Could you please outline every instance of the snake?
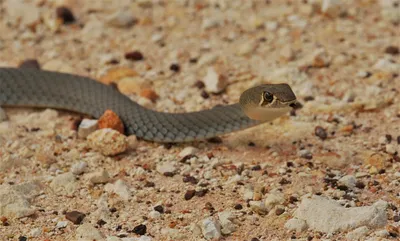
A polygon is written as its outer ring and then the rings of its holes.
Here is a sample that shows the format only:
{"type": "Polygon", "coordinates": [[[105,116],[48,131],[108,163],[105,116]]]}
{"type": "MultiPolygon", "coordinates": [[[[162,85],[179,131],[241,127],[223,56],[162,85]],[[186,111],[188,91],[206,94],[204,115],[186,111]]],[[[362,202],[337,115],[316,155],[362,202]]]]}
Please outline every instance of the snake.
{"type": "Polygon", "coordinates": [[[276,84],[264,84],[249,88],[241,94],[238,103],[226,105],[218,105],[212,108],[193,112],[177,113],[161,112],[144,107],[140,105],[114,87],[84,76],[44,70],[33,68],[23,68],[1,67],[0,72],[0,107],[26,107],[59,109],[88,115],[98,119],[107,110],[112,110],[123,121],[126,135],[134,135],[138,138],[148,141],[166,143],[188,142],[207,139],[255,126],[265,122],[269,122],[287,113],[295,106],[296,97],[289,85],[284,83],[276,84]]]}

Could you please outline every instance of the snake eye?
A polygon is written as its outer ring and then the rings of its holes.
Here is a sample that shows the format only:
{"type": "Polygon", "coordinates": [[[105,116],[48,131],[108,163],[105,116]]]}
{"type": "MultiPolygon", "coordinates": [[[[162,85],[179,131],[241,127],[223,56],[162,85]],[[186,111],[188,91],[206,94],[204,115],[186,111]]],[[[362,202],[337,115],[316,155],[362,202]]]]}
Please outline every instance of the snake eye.
{"type": "Polygon", "coordinates": [[[274,99],[273,94],[269,93],[271,92],[266,91],[266,93],[265,91],[263,95],[264,101],[265,101],[269,103],[271,103],[273,100],[274,99]]]}

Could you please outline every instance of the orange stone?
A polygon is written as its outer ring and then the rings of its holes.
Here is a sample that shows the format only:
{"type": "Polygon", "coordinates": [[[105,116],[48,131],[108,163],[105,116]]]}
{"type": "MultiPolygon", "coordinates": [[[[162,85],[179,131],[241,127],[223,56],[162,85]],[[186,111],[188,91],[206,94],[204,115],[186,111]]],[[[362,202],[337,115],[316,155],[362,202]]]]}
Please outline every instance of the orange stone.
{"type": "Polygon", "coordinates": [[[150,89],[143,89],[140,94],[140,96],[144,97],[150,100],[154,103],[159,97],[157,94],[157,93],[150,89]]]}
{"type": "Polygon", "coordinates": [[[99,118],[98,123],[98,125],[99,129],[108,128],[114,129],[122,134],[124,134],[124,126],[121,120],[118,115],[111,110],[106,110],[103,115],[99,118]]]}
{"type": "Polygon", "coordinates": [[[112,83],[116,83],[123,78],[128,77],[136,76],[138,75],[137,72],[129,68],[125,67],[117,67],[112,69],[111,69],[104,75],[100,77],[99,81],[107,85],[112,83]]]}

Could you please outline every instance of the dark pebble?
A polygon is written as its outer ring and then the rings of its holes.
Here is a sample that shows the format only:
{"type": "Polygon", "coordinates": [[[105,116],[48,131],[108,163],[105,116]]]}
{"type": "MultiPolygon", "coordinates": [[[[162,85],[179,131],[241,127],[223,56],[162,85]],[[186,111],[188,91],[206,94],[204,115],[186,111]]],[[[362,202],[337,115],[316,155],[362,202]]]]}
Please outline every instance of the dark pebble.
{"type": "Polygon", "coordinates": [[[252,238],[251,241],[261,241],[257,238],[252,238]]]}
{"type": "Polygon", "coordinates": [[[399,222],[400,220],[400,216],[399,215],[395,215],[393,218],[394,223],[395,222],[399,222]]]}
{"type": "Polygon", "coordinates": [[[315,100],[316,99],[312,96],[307,96],[305,97],[304,98],[305,103],[306,102],[315,100]]]}
{"type": "Polygon", "coordinates": [[[252,167],[251,170],[256,171],[257,171],[261,170],[261,166],[260,165],[256,165],[252,167]]]}
{"type": "Polygon", "coordinates": [[[146,181],[145,185],[143,186],[146,187],[155,187],[155,183],[153,182],[146,181]]]}
{"type": "Polygon", "coordinates": [[[27,68],[40,69],[40,65],[38,61],[35,59],[28,59],[26,60],[25,60],[19,64],[19,68],[27,68]]]}
{"type": "Polygon", "coordinates": [[[204,82],[200,80],[196,81],[197,82],[193,85],[199,89],[203,89],[205,86],[204,82]]]}
{"type": "Polygon", "coordinates": [[[27,237],[23,236],[19,236],[18,241],[27,241],[28,240],[27,237]]]}
{"type": "Polygon", "coordinates": [[[397,144],[399,144],[400,146],[400,136],[397,136],[397,144]]]}
{"type": "Polygon", "coordinates": [[[196,192],[195,194],[197,197],[201,197],[205,196],[208,192],[208,189],[203,189],[201,190],[196,192]]]}
{"type": "Polygon", "coordinates": [[[289,167],[294,167],[294,163],[290,161],[286,163],[286,166],[289,167]]]}
{"type": "Polygon", "coordinates": [[[125,54],[125,59],[133,61],[139,61],[144,59],[143,54],[139,51],[131,51],[133,52],[129,52],[125,54]]]}
{"type": "Polygon", "coordinates": [[[168,177],[172,177],[176,174],[175,173],[171,172],[166,172],[165,171],[164,176],[168,177]]]}
{"type": "Polygon", "coordinates": [[[160,213],[164,213],[164,209],[162,205],[158,205],[154,207],[154,210],[160,213]]]}
{"type": "Polygon", "coordinates": [[[195,177],[191,176],[184,176],[183,178],[183,182],[187,183],[188,182],[195,185],[196,183],[197,185],[198,181],[195,177]]]}
{"type": "Polygon", "coordinates": [[[207,202],[205,205],[205,209],[208,210],[212,211],[215,210],[213,206],[210,202],[207,202]]]}
{"type": "Polygon", "coordinates": [[[250,141],[248,144],[248,146],[253,147],[257,146],[256,145],[255,143],[250,141]]]}
{"type": "Polygon", "coordinates": [[[388,143],[391,143],[392,139],[392,136],[390,134],[386,134],[385,137],[388,143]]]}
{"type": "Polygon", "coordinates": [[[193,64],[194,64],[198,62],[198,59],[196,58],[192,58],[188,61],[193,64]]]}
{"type": "Polygon", "coordinates": [[[289,202],[292,204],[298,201],[297,197],[291,196],[289,198],[289,202]]]}
{"type": "Polygon", "coordinates": [[[115,231],[121,231],[122,229],[122,225],[117,225],[117,228],[116,226],[115,231]]]}
{"type": "Polygon", "coordinates": [[[357,181],[355,185],[356,187],[360,189],[364,189],[365,188],[365,184],[361,181],[357,181]]]}
{"type": "Polygon", "coordinates": [[[113,207],[108,210],[112,213],[113,213],[117,211],[118,210],[114,207],[113,207]]]}
{"type": "Polygon", "coordinates": [[[319,137],[322,140],[326,140],[327,138],[327,133],[325,129],[320,126],[316,126],[315,129],[315,135],[319,137]]]}
{"type": "Polygon", "coordinates": [[[194,157],[198,157],[197,156],[193,154],[190,154],[185,156],[179,161],[182,163],[186,163],[186,161],[194,157]]]}
{"type": "Polygon", "coordinates": [[[86,215],[83,213],[76,211],[70,211],[72,212],[68,212],[65,214],[65,218],[75,224],[80,224],[82,222],[86,215]]]}
{"type": "Polygon", "coordinates": [[[171,70],[175,72],[179,72],[180,70],[180,66],[177,64],[171,64],[170,66],[170,70],[171,70]]]}
{"type": "Polygon", "coordinates": [[[75,22],[75,18],[72,12],[69,8],[65,7],[59,7],[56,9],[56,13],[57,17],[58,18],[62,19],[64,24],[69,24],[75,22]]]}
{"type": "Polygon", "coordinates": [[[101,226],[100,227],[106,224],[107,222],[101,219],[97,221],[97,225],[101,226]]]}
{"type": "Polygon", "coordinates": [[[279,182],[279,184],[284,185],[289,184],[292,182],[284,178],[282,178],[279,182]]]}
{"type": "Polygon", "coordinates": [[[385,53],[393,55],[395,55],[399,54],[399,48],[394,46],[389,46],[385,49],[385,53]]]}
{"type": "Polygon", "coordinates": [[[222,143],[222,139],[219,137],[211,137],[213,138],[209,138],[207,141],[210,143],[213,143],[218,144],[222,143]]]}
{"type": "Polygon", "coordinates": [[[190,190],[186,191],[186,192],[184,196],[185,201],[186,200],[190,200],[191,199],[195,196],[196,192],[195,190],[190,190]]]}
{"type": "Polygon", "coordinates": [[[243,209],[243,206],[240,204],[236,204],[234,207],[234,209],[239,210],[243,209]]]}
{"type": "Polygon", "coordinates": [[[339,185],[338,184],[337,189],[344,191],[347,191],[348,189],[348,187],[344,185],[339,185]]]}
{"type": "Polygon", "coordinates": [[[275,211],[275,213],[278,217],[279,216],[285,212],[285,209],[281,208],[277,208],[275,211]]]}
{"type": "Polygon", "coordinates": [[[132,231],[134,233],[139,235],[143,235],[146,234],[147,229],[146,225],[141,224],[135,227],[134,228],[132,231]]]}
{"type": "Polygon", "coordinates": [[[203,99],[208,99],[209,97],[208,91],[207,93],[205,90],[202,90],[201,93],[201,97],[205,98],[203,99]]]}

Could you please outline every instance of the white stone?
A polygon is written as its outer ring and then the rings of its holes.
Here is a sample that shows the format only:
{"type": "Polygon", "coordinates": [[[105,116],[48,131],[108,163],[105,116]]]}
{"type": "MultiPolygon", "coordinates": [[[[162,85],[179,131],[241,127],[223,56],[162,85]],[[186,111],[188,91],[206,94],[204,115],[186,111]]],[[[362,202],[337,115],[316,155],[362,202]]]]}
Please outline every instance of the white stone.
{"type": "Polygon", "coordinates": [[[160,174],[169,173],[174,173],[176,171],[175,162],[164,162],[157,164],[156,169],[160,174]]]}
{"type": "Polygon", "coordinates": [[[182,158],[189,155],[193,155],[197,153],[199,150],[200,149],[190,146],[188,146],[184,148],[178,155],[179,158],[182,158]]]}
{"type": "Polygon", "coordinates": [[[42,233],[42,229],[40,228],[35,228],[31,229],[29,233],[30,237],[35,237],[33,238],[39,237],[42,233]]]}
{"type": "Polygon", "coordinates": [[[211,29],[212,28],[217,27],[221,24],[221,20],[217,18],[211,18],[207,17],[209,18],[204,18],[202,24],[202,26],[201,26],[203,30],[211,29]]]}
{"type": "Polygon", "coordinates": [[[5,111],[0,107],[0,122],[3,122],[7,120],[8,119],[5,111]]]}
{"type": "Polygon", "coordinates": [[[217,72],[217,70],[213,67],[208,67],[207,69],[207,73],[203,80],[205,85],[205,89],[209,92],[215,93],[219,93],[223,91],[226,87],[228,84],[227,78],[226,76],[222,74],[217,72]]]}
{"type": "Polygon", "coordinates": [[[234,216],[232,212],[229,211],[219,212],[218,215],[219,221],[221,226],[221,230],[222,234],[227,235],[235,231],[236,230],[236,226],[234,223],[235,216],[234,216]]]}
{"type": "Polygon", "coordinates": [[[365,226],[358,227],[360,228],[355,229],[347,234],[346,237],[347,240],[362,240],[366,235],[369,231],[369,228],[365,226]]]}
{"type": "Polygon", "coordinates": [[[69,172],[58,175],[58,176],[54,177],[54,178],[50,184],[50,186],[57,194],[62,195],[71,195],[77,190],[78,186],[76,179],[73,173],[69,172]]]}
{"type": "Polygon", "coordinates": [[[271,22],[266,22],[265,25],[266,29],[270,31],[275,31],[278,27],[278,23],[273,21],[269,21],[271,22]]]}
{"type": "Polygon", "coordinates": [[[220,224],[211,218],[206,218],[200,222],[200,226],[202,231],[203,236],[208,240],[217,239],[221,238],[222,234],[221,236],[220,224]]]}
{"type": "Polygon", "coordinates": [[[347,176],[344,176],[338,180],[338,183],[347,187],[350,189],[353,189],[355,187],[356,183],[356,178],[354,176],[350,175],[345,175],[347,176]]]}
{"type": "Polygon", "coordinates": [[[122,200],[127,201],[130,199],[131,193],[130,189],[124,181],[120,179],[118,179],[114,184],[110,184],[110,183],[105,186],[105,191],[110,192],[112,192],[118,195],[122,200]]]}
{"type": "Polygon", "coordinates": [[[395,145],[391,144],[386,144],[386,147],[385,148],[387,153],[391,154],[395,154],[397,151],[397,149],[395,145]]]}
{"type": "Polygon", "coordinates": [[[161,217],[161,213],[158,212],[154,210],[152,210],[151,212],[150,210],[149,217],[153,219],[157,219],[161,217]]]}
{"type": "Polygon", "coordinates": [[[133,25],[137,22],[137,19],[136,19],[131,11],[127,10],[123,9],[125,10],[120,10],[114,13],[107,18],[106,21],[108,24],[114,27],[124,28],[129,27],[133,25]]]}
{"type": "Polygon", "coordinates": [[[254,52],[257,47],[258,46],[256,42],[250,41],[248,42],[246,42],[239,46],[237,51],[237,55],[242,56],[248,55],[254,52]]]}
{"type": "Polygon", "coordinates": [[[386,72],[396,73],[398,72],[400,68],[400,64],[395,62],[393,62],[385,58],[382,58],[377,61],[373,67],[375,69],[380,70],[386,72]]]}
{"type": "Polygon", "coordinates": [[[281,193],[271,193],[270,195],[269,193],[264,202],[265,208],[269,211],[275,207],[276,205],[283,204],[285,200],[284,195],[281,193]]]}
{"type": "Polygon", "coordinates": [[[68,221],[59,221],[58,223],[57,221],[56,228],[61,229],[67,227],[68,223],[68,221]]]}
{"type": "Polygon", "coordinates": [[[155,43],[157,43],[161,42],[164,38],[165,37],[164,34],[160,33],[156,33],[151,36],[151,41],[155,43]]]}
{"type": "Polygon", "coordinates": [[[25,26],[29,26],[36,23],[40,20],[40,9],[33,4],[22,0],[7,0],[5,3],[4,9],[5,9],[9,17],[9,21],[10,19],[14,24],[18,22],[25,26]]]}
{"type": "Polygon", "coordinates": [[[85,172],[88,166],[87,162],[83,161],[79,161],[81,162],[74,163],[72,166],[70,171],[74,174],[77,175],[79,175],[85,172]]]}
{"type": "Polygon", "coordinates": [[[264,202],[260,201],[250,201],[249,203],[251,210],[252,210],[257,213],[262,214],[266,214],[267,212],[267,210],[265,206],[264,202]]]}
{"type": "Polygon", "coordinates": [[[379,230],[374,232],[374,233],[376,236],[384,238],[389,236],[390,234],[387,230],[383,229],[384,230],[379,230]]]}
{"type": "Polygon", "coordinates": [[[285,228],[291,231],[302,232],[306,230],[307,229],[307,225],[305,221],[300,219],[292,218],[287,221],[284,226],[285,228]]]}
{"type": "Polygon", "coordinates": [[[90,119],[85,118],[85,119],[82,120],[78,128],[78,136],[81,138],[86,138],[88,135],[97,130],[98,126],[98,120],[90,119]]]}
{"type": "Polygon", "coordinates": [[[103,169],[103,170],[93,173],[92,172],[89,176],[89,181],[94,184],[101,184],[106,183],[110,180],[110,176],[107,170],[103,169]]]}
{"type": "Polygon", "coordinates": [[[298,208],[294,213],[294,217],[305,221],[310,228],[317,231],[328,233],[333,233],[339,231],[345,231],[357,228],[357,227],[366,226],[370,228],[376,228],[385,226],[387,222],[387,218],[386,209],[388,204],[384,201],[378,201],[370,206],[346,208],[342,206],[335,201],[324,197],[314,195],[310,198],[307,197],[303,198],[301,203],[298,208]]]}
{"type": "Polygon", "coordinates": [[[128,146],[127,137],[115,130],[108,128],[97,130],[90,134],[87,138],[91,147],[96,150],[107,156],[111,156],[119,154],[125,152],[128,146]]]}
{"type": "Polygon", "coordinates": [[[209,53],[204,55],[199,59],[198,64],[199,67],[211,65],[215,63],[218,58],[218,55],[217,55],[213,53],[209,53]]]}
{"type": "Polygon", "coordinates": [[[98,230],[89,223],[85,223],[81,225],[76,229],[76,239],[79,241],[88,241],[90,240],[103,241],[105,240],[105,236],[98,230]]]}
{"type": "Polygon", "coordinates": [[[21,193],[13,188],[13,187],[9,185],[4,184],[0,186],[0,216],[5,216],[11,218],[19,218],[29,216],[35,213],[36,209],[31,207],[30,203],[27,197],[26,197],[21,193]]]}
{"type": "Polygon", "coordinates": [[[340,11],[341,1],[339,0],[323,0],[322,4],[321,9],[323,13],[326,13],[332,16],[336,16],[340,11]]]}

